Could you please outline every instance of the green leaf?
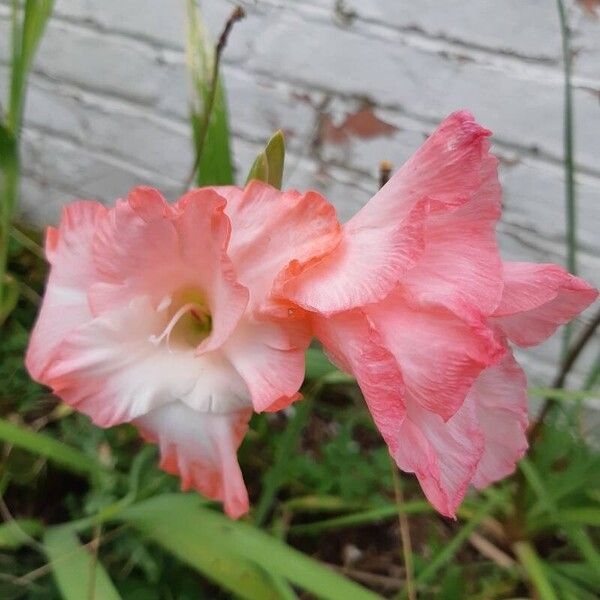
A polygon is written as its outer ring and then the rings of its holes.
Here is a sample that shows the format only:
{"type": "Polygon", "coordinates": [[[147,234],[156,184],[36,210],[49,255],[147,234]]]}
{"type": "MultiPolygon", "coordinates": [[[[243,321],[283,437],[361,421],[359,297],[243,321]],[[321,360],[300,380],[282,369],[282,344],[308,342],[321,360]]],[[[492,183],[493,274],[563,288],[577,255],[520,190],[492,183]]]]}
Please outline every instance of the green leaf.
{"type": "Polygon", "coordinates": [[[257,180],[265,182],[278,189],[281,189],[285,157],[285,141],[283,132],[279,129],[271,138],[266,145],[265,150],[260,152],[254,162],[247,177],[247,183],[252,180],[257,180]]]}
{"type": "Polygon", "coordinates": [[[373,600],[380,597],[329,569],[313,559],[246,523],[231,520],[216,512],[202,507],[196,495],[166,494],[132,506],[121,513],[120,518],[137,528],[152,539],[220,584],[237,593],[246,592],[243,596],[247,598],[278,598],[277,592],[266,584],[252,565],[279,576],[321,598],[328,599],[351,598],[355,600],[373,600]]]}
{"type": "Polygon", "coordinates": [[[45,30],[47,22],[51,15],[53,8],[54,0],[26,0],[25,9],[24,21],[22,33],[21,60],[21,67],[27,72],[29,71],[36,51],[45,30]]]}
{"type": "Polygon", "coordinates": [[[0,325],[2,325],[17,305],[20,294],[20,287],[18,281],[13,278],[9,273],[4,276],[4,285],[0,287],[2,291],[2,295],[0,298],[0,325]]]}
{"type": "Polygon", "coordinates": [[[576,507],[561,509],[558,510],[557,520],[549,521],[548,516],[544,515],[536,519],[531,519],[528,524],[527,531],[533,534],[542,532],[546,530],[550,527],[569,525],[579,525],[596,527],[600,527],[600,508],[596,506],[588,506],[584,507],[576,507]]]}
{"type": "Polygon", "coordinates": [[[600,398],[600,392],[594,392],[587,390],[574,390],[555,388],[548,388],[537,387],[527,389],[529,395],[537,397],[550,398],[559,401],[573,401],[584,400],[590,398],[600,398]]]}
{"type": "Polygon", "coordinates": [[[14,2],[13,7],[12,47],[13,53],[11,64],[11,84],[8,114],[8,126],[18,139],[21,124],[28,76],[36,50],[43,35],[48,20],[52,12],[54,0],[26,0],[22,14],[22,21],[19,20],[18,10],[14,2]]]}
{"type": "MultiPolygon", "coordinates": [[[[9,225],[12,215],[12,209],[16,193],[18,178],[18,156],[16,139],[12,132],[4,125],[0,122],[0,244],[2,244],[2,255],[0,259],[5,261],[8,244],[8,231],[9,225]]],[[[1,290],[4,282],[4,270],[6,266],[4,263],[0,265],[0,288],[1,290]]]]}
{"type": "Polygon", "coordinates": [[[289,499],[283,503],[286,510],[299,513],[305,513],[318,512],[316,513],[331,512],[337,513],[344,512],[351,512],[362,508],[360,504],[346,502],[337,496],[325,495],[309,495],[289,499]]]}
{"type": "Polygon", "coordinates": [[[600,589],[600,575],[589,569],[587,564],[583,562],[553,562],[548,564],[551,570],[551,573],[555,573],[559,572],[571,580],[592,590],[596,589],[600,589]]]}
{"type": "Polygon", "coordinates": [[[311,380],[318,380],[322,383],[350,383],[355,382],[355,378],[341,371],[334,365],[330,361],[321,349],[313,348],[309,348],[306,352],[305,356],[306,374],[306,379],[311,380]]]}
{"type": "Polygon", "coordinates": [[[279,575],[269,574],[271,580],[279,595],[279,600],[298,600],[298,597],[289,583],[279,575]]]}
{"type": "Polygon", "coordinates": [[[290,533],[296,535],[318,535],[324,531],[331,530],[341,529],[363,525],[377,523],[389,519],[397,519],[400,512],[404,514],[414,514],[429,513],[433,512],[433,508],[428,502],[422,501],[409,501],[402,504],[389,505],[315,522],[295,525],[290,528],[290,533]]]}
{"type": "Polygon", "coordinates": [[[537,554],[533,546],[528,542],[522,541],[514,544],[513,548],[519,560],[529,579],[539,594],[541,600],[559,600],[554,591],[553,586],[549,580],[546,571],[547,568],[537,554]]]}
{"type": "Polygon", "coordinates": [[[42,542],[51,565],[53,574],[62,596],[65,600],[81,600],[87,598],[95,598],[99,600],[120,600],[120,596],[101,563],[97,560],[81,545],[77,536],[68,526],[49,527],[42,542]]]}
{"type": "Polygon", "coordinates": [[[249,600],[276,599],[280,597],[278,582],[273,582],[269,574],[250,561],[242,557],[221,541],[221,533],[217,532],[215,539],[210,539],[214,532],[205,528],[205,524],[198,510],[203,500],[197,496],[184,496],[180,494],[168,494],[133,506],[121,513],[118,518],[132,525],[148,538],[203,574],[206,578],[241,597],[249,600]]]}
{"type": "Polygon", "coordinates": [[[107,470],[102,464],[74,448],[47,435],[30,430],[0,419],[0,440],[27,450],[33,453],[41,455],[73,472],[86,475],[97,475],[107,470]]]}
{"type": "Polygon", "coordinates": [[[14,291],[6,281],[9,230],[11,220],[17,206],[20,174],[18,142],[21,128],[23,109],[25,101],[28,74],[38,45],[53,7],[53,0],[27,0],[21,10],[18,2],[14,0],[12,4],[11,32],[12,48],[9,97],[5,124],[0,124],[0,322],[4,320],[12,310],[16,301],[14,291]]]}
{"type": "Polygon", "coordinates": [[[337,371],[337,369],[329,360],[322,350],[315,348],[309,348],[306,352],[305,357],[306,379],[319,379],[333,372],[337,371]]]}
{"type": "Polygon", "coordinates": [[[0,122],[0,168],[5,169],[8,165],[13,166],[16,162],[16,142],[15,137],[9,129],[5,125],[0,122]]]}
{"type": "Polygon", "coordinates": [[[549,578],[561,591],[561,597],[565,600],[598,600],[598,596],[593,592],[598,589],[598,584],[590,589],[586,587],[560,571],[560,567],[557,567],[556,564],[550,564],[546,563],[548,567],[548,574],[549,578]]]}
{"type": "Polygon", "coordinates": [[[39,535],[43,532],[44,528],[43,524],[39,521],[32,519],[17,519],[12,521],[7,522],[0,525],[0,548],[13,550],[17,549],[28,542],[30,537],[34,537],[39,535]]]}
{"type": "Polygon", "coordinates": [[[233,183],[233,165],[231,156],[227,104],[225,91],[220,75],[213,79],[214,59],[214,47],[204,26],[200,13],[193,0],[187,0],[187,65],[192,83],[192,95],[191,120],[195,151],[195,181],[198,186],[215,185],[228,185],[233,183]],[[211,102],[213,80],[215,84],[214,97],[211,102]]]}

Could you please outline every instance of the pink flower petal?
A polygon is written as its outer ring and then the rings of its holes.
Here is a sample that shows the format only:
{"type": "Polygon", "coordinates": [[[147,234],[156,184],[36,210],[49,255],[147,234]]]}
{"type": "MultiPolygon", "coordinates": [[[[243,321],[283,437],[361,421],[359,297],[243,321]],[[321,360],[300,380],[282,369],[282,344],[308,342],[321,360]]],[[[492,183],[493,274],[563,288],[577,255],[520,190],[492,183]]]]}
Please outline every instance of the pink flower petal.
{"type": "Polygon", "coordinates": [[[495,287],[482,293],[493,309],[498,301],[501,288],[499,261],[493,254],[493,225],[499,214],[499,193],[494,159],[490,157],[486,137],[491,133],[480,127],[469,113],[465,111],[451,114],[414,155],[367,204],[344,227],[344,240],[331,255],[303,270],[289,272],[280,293],[307,309],[328,314],[379,301],[417,264],[425,248],[423,271],[410,280],[415,292],[434,297],[438,302],[454,304],[463,300],[481,301],[482,292],[475,293],[476,286],[484,282],[495,287]],[[450,249],[462,262],[448,274],[443,254],[450,249]],[[469,291],[462,290],[465,278],[477,275],[477,283],[470,282],[469,291]],[[452,217],[442,218],[445,212],[467,204],[452,217]],[[446,234],[445,229],[450,223],[456,232],[446,234]],[[434,294],[427,293],[429,283],[434,286],[434,294]],[[455,233],[462,228],[466,231],[462,238],[455,233]],[[471,242],[464,242],[469,235],[475,236],[471,242]],[[468,256],[463,256],[465,248],[469,249],[468,256]],[[488,298],[495,298],[495,304],[488,298]]]}
{"type": "Polygon", "coordinates": [[[315,334],[321,342],[331,360],[343,370],[354,375],[363,393],[367,405],[376,424],[392,453],[397,449],[402,426],[406,413],[403,401],[404,385],[395,358],[382,344],[379,334],[375,331],[362,311],[356,310],[336,314],[328,318],[313,316],[313,325],[315,334]]]}
{"type": "Polygon", "coordinates": [[[470,201],[481,188],[483,164],[489,161],[489,143],[486,138],[490,136],[491,132],[477,124],[472,114],[464,110],[453,113],[446,118],[416,152],[372,199],[373,210],[386,210],[385,206],[391,202],[401,202],[413,204],[426,196],[440,208],[458,207],[470,201]]]}
{"type": "Polygon", "coordinates": [[[516,463],[525,453],[528,447],[526,433],[528,423],[527,396],[526,390],[527,386],[526,377],[509,350],[500,363],[485,370],[476,381],[469,394],[469,401],[474,403],[479,424],[484,437],[485,449],[474,476],[473,482],[476,487],[482,488],[509,475],[514,471],[516,463]]]}
{"type": "Polygon", "coordinates": [[[237,279],[233,265],[226,251],[231,236],[231,223],[222,211],[225,207],[220,200],[212,199],[214,210],[209,212],[209,199],[205,190],[193,190],[179,200],[178,207],[182,214],[174,221],[179,235],[182,258],[185,264],[193,265],[198,284],[205,291],[212,314],[212,334],[199,345],[198,352],[207,352],[219,348],[233,333],[245,311],[249,298],[249,292],[237,279]]]}
{"type": "Polygon", "coordinates": [[[298,391],[304,378],[304,353],[310,342],[310,332],[306,322],[300,321],[279,322],[275,320],[257,320],[247,316],[240,324],[230,340],[220,349],[244,380],[249,390],[254,408],[257,412],[279,410],[301,397],[298,391]]]}
{"type": "Polygon", "coordinates": [[[408,418],[404,421],[399,436],[399,444],[393,455],[401,470],[415,473],[428,499],[438,511],[447,516],[454,517],[457,509],[465,495],[484,451],[484,438],[480,430],[474,404],[470,401],[465,401],[457,413],[445,423],[440,416],[424,409],[417,403],[409,402],[407,406],[408,418]]]}
{"type": "Polygon", "coordinates": [[[175,402],[155,409],[133,422],[148,441],[159,444],[161,456],[161,468],[171,474],[180,476],[182,490],[194,489],[211,499],[223,501],[225,511],[231,518],[237,518],[246,513],[249,507],[248,495],[236,456],[237,450],[247,430],[251,410],[243,410],[226,414],[202,413],[193,410],[181,402],[175,402]]]}
{"type": "Polygon", "coordinates": [[[560,267],[552,264],[540,264],[508,262],[503,264],[504,289],[501,302],[494,313],[493,321],[502,329],[511,341],[520,346],[532,346],[540,343],[552,335],[558,326],[568,322],[580,313],[597,298],[598,292],[583,280],[568,273],[560,267]]]}
{"type": "Polygon", "coordinates": [[[42,381],[68,404],[91,417],[96,424],[105,427],[129,421],[165,404],[180,401],[199,411],[226,412],[249,406],[249,393],[243,381],[229,362],[219,351],[197,356],[193,347],[169,347],[151,340],[163,330],[168,317],[162,312],[155,310],[148,298],[142,297],[135,300],[126,308],[105,314],[80,327],[64,339],[42,381]]]}
{"type": "Polygon", "coordinates": [[[498,361],[504,351],[504,347],[496,338],[493,332],[480,321],[468,322],[442,307],[411,305],[400,290],[396,290],[382,302],[364,308],[385,345],[397,360],[408,393],[412,399],[423,407],[439,415],[445,420],[449,419],[460,407],[473,383],[484,368],[498,361]]]}
{"type": "Polygon", "coordinates": [[[93,234],[98,221],[106,216],[107,211],[99,202],[79,201],[71,204],[63,209],[62,219],[58,229],[50,227],[47,232],[46,243],[46,254],[51,266],[43,304],[32,332],[26,357],[26,365],[33,377],[39,380],[62,342],[68,334],[92,318],[86,291],[87,287],[95,277],[95,269],[93,264],[91,250],[93,234]]]}
{"type": "Polygon", "coordinates": [[[468,317],[491,314],[500,301],[502,290],[502,265],[496,241],[495,226],[500,214],[501,191],[497,175],[497,159],[487,154],[487,141],[481,150],[482,156],[476,172],[480,179],[479,186],[472,190],[467,202],[453,210],[430,215],[426,224],[424,253],[414,268],[410,270],[402,281],[402,285],[418,301],[446,306],[457,313],[468,317]]]}
{"type": "Polygon", "coordinates": [[[423,249],[423,225],[428,203],[424,200],[408,210],[400,203],[395,215],[383,216],[380,223],[375,222],[373,211],[366,213],[364,218],[359,218],[363,212],[357,214],[344,228],[344,236],[337,248],[321,260],[305,266],[292,265],[283,275],[279,282],[277,293],[308,310],[329,314],[350,309],[383,298],[389,291],[391,287],[417,260],[423,249]]]}
{"type": "Polygon", "coordinates": [[[453,517],[471,482],[480,489],[507,476],[514,471],[515,464],[526,452],[527,404],[525,375],[508,350],[500,364],[485,369],[477,379],[461,408],[451,419],[444,423],[440,417],[424,410],[415,403],[408,402],[408,417],[403,426],[400,449],[394,455],[401,469],[415,472],[429,500],[443,514],[453,517]]]}
{"type": "Polygon", "coordinates": [[[378,333],[358,309],[326,318],[314,317],[315,334],[321,340],[329,356],[338,366],[356,377],[374,420],[398,466],[405,471],[416,474],[429,501],[444,515],[453,516],[463,498],[483,452],[483,437],[479,429],[473,404],[463,405],[447,423],[438,415],[421,407],[410,395],[404,384],[395,358],[386,350],[378,333]]]}
{"type": "Polygon", "coordinates": [[[233,187],[214,188],[227,199],[226,211],[232,223],[233,232],[229,252],[240,281],[250,289],[252,307],[262,308],[270,295],[275,281],[282,272],[289,268],[300,269],[319,260],[339,244],[341,233],[334,207],[315,191],[303,194],[293,191],[282,192],[260,181],[251,181],[244,190],[233,187]]]}
{"type": "Polygon", "coordinates": [[[187,274],[179,256],[179,240],[173,222],[176,212],[156,189],[144,187],[133,188],[126,200],[118,200],[115,207],[109,211],[109,217],[97,228],[93,243],[93,256],[98,274],[97,281],[90,288],[90,300],[95,315],[124,306],[138,295],[150,296],[157,305],[166,293],[175,291],[187,274]]]}
{"type": "Polygon", "coordinates": [[[190,290],[196,291],[205,297],[212,319],[212,333],[199,346],[198,353],[217,349],[231,334],[245,310],[248,300],[248,292],[236,279],[232,264],[226,253],[231,231],[230,223],[224,212],[226,202],[215,191],[206,188],[188,193],[174,206],[168,205],[159,192],[151,188],[135,188],[125,201],[119,202],[94,238],[94,258],[99,273],[98,282],[91,286],[90,297],[96,314],[122,306],[139,295],[149,296],[157,307],[162,301],[190,290]]]}
{"type": "Polygon", "coordinates": [[[314,332],[322,342],[329,356],[341,368],[355,375],[376,424],[387,444],[391,454],[401,469],[416,474],[426,495],[435,508],[445,515],[453,517],[467,489],[483,453],[483,438],[478,423],[473,402],[466,402],[447,423],[439,416],[421,407],[404,384],[397,361],[385,348],[381,339],[360,310],[354,310],[327,318],[314,317],[314,332]]]}

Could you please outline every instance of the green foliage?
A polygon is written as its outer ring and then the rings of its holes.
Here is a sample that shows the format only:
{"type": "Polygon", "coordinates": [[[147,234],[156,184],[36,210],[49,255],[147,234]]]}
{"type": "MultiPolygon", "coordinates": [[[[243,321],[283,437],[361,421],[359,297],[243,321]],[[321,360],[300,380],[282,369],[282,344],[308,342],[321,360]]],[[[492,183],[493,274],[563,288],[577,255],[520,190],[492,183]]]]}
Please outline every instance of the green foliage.
{"type": "Polygon", "coordinates": [[[121,597],[114,586],[101,563],[90,554],[80,543],[76,535],[70,528],[62,526],[50,528],[46,531],[43,541],[44,548],[50,562],[57,585],[64,600],[80,600],[84,598],[98,598],[104,600],[120,600],[121,597]]]}
{"type": "Polygon", "coordinates": [[[7,111],[4,122],[0,121],[0,326],[18,303],[19,288],[15,280],[7,274],[9,231],[18,200],[20,172],[19,165],[19,141],[25,102],[28,75],[38,46],[53,8],[54,0],[26,0],[20,8],[18,0],[13,0],[12,7],[10,82],[7,111]]]}
{"type": "Polygon", "coordinates": [[[221,78],[215,70],[215,50],[203,24],[201,16],[193,0],[188,0],[187,5],[188,26],[187,47],[187,64],[192,87],[192,97],[190,113],[194,143],[195,157],[193,174],[197,186],[212,185],[227,185],[233,183],[233,170],[231,154],[226,95],[221,78]]]}
{"type": "Polygon", "coordinates": [[[548,577],[547,568],[537,554],[533,546],[528,542],[517,542],[514,546],[515,552],[532,583],[533,583],[540,596],[541,600],[559,600],[548,577]]]}
{"type": "MultiPolygon", "coordinates": [[[[324,574],[316,558],[343,540],[367,553],[370,546],[396,569],[402,566],[397,528],[398,507],[394,501],[388,454],[356,390],[316,349],[309,352],[309,382],[305,391],[308,398],[287,415],[256,415],[239,456],[253,496],[254,520],[263,497],[269,498],[262,517],[264,533],[247,523],[231,523],[197,495],[174,494],[179,482],[158,470],[156,448],[141,444],[132,426],[98,429],[85,418],[44,399],[45,393],[16,368],[26,342],[26,330],[32,322],[33,308],[21,302],[5,327],[2,368],[14,371],[9,389],[18,390],[24,400],[4,394],[5,417],[0,426],[10,449],[1,462],[0,480],[6,489],[3,495],[18,521],[0,527],[0,545],[7,554],[1,568],[15,578],[26,578],[47,564],[48,532],[57,528],[77,544],[77,560],[86,562],[77,585],[88,585],[92,554],[81,546],[93,540],[98,527],[103,527],[97,566],[123,599],[236,597],[294,598],[294,588],[307,590],[320,597],[352,597],[351,592],[327,596],[323,589],[341,590],[324,574]],[[35,432],[31,425],[44,414],[50,418],[43,432],[35,432]],[[42,539],[43,554],[31,538],[42,539]],[[394,539],[391,553],[385,543],[394,539]]],[[[576,402],[564,402],[562,415],[547,422],[539,442],[524,464],[535,474],[525,478],[522,502],[515,495],[519,475],[467,500],[455,525],[439,517],[424,500],[412,478],[406,479],[406,500],[399,507],[408,516],[413,538],[416,581],[420,598],[498,598],[525,597],[534,587],[540,597],[548,581],[557,598],[593,598],[600,577],[590,562],[597,552],[600,487],[600,458],[579,435],[576,402]],[[516,562],[509,569],[477,554],[469,539],[477,530],[516,562]],[[527,544],[526,548],[488,536],[489,518],[527,544]]],[[[56,599],[68,596],[53,569],[26,584],[31,597],[56,599]]],[[[22,585],[0,581],[1,598],[17,597],[22,585]]],[[[391,591],[375,586],[375,592],[392,597],[391,591]]],[[[335,553],[321,556],[327,562],[337,561],[335,553]]]]}
{"type": "Polygon", "coordinates": [[[499,503],[498,495],[489,500],[481,503],[474,515],[470,518],[466,520],[466,522],[455,534],[450,542],[438,551],[425,567],[420,570],[416,579],[417,584],[422,584],[430,582],[436,576],[442,568],[452,560],[458,550],[486,517],[490,515],[499,503]]]}
{"type": "Polygon", "coordinates": [[[13,0],[12,27],[12,45],[11,82],[7,126],[18,139],[22,118],[22,113],[25,99],[27,79],[37,48],[45,30],[46,25],[53,8],[54,0],[25,0],[22,10],[18,8],[18,2],[13,0]]]}
{"type": "Polygon", "coordinates": [[[176,495],[158,497],[131,508],[120,515],[121,519],[134,526],[148,539],[159,545],[202,573],[209,579],[242,597],[250,600],[264,598],[277,598],[277,594],[266,575],[255,565],[237,552],[224,540],[222,531],[216,532],[207,527],[206,520],[202,516],[199,498],[176,495]]]}
{"type": "Polygon", "coordinates": [[[315,348],[309,348],[306,353],[305,358],[306,378],[310,380],[320,379],[329,375],[337,371],[336,367],[328,360],[322,350],[315,348]]]}
{"type": "Polygon", "coordinates": [[[391,489],[391,478],[388,451],[383,445],[366,448],[359,442],[362,432],[368,437],[378,435],[363,426],[360,421],[367,415],[359,414],[347,414],[332,427],[332,434],[328,435],[322,440],[318,458],[308,454],[298,454],[288,460],[288,477],[297,484],[304,483],[306,490],[318,495],[339,497],[343,502],[365,505],[372,503],[376,505],[382,503],[382,489],[391,489]]]}
{"type": "Polygon", "coordinates": [[[276,598],[280,596],[275,589],[267,587],[268,578],[255,568],[260,566],[265,572],[274,573],[311,592],[322,598],[354,598],[358,600],[378,597],[338,575],[306,556],[274,538],[247,524],[230,520],[209,509],[204,508],[196,495],[174,494],[153,498],[123,511],[119,518],[140,529],[154,541],[166,547],[230,589],[235,585],[234,591],[246,598],[276,598]]]}
{"type": "Polygon", "coordinates": [[[28,543],[32,536],[38,536],[43,530],[43,525],[39,521],[32,519],[18,519],[0,525],[0,549],[10,549],[15,550],[28,543]]]}
{"type": "Polygon", "coordinates": [[[272,505],[279,488],[289,480],[290,473],[289,468],[289,457],[297,447],[301,433],[306,425],[311,409],[311,399],[295,404],[294,413],[276,446],[275,461],[263,478],[263,490],[254,515],[255,524],[259,527],[263,524],[272,505]]]}
{"type": "Polygon", "coordinates": [[[0,439],[4,442],[22,448],[56,462],[60,465],[74,472],[93,476],[101,473],[104,468],[102,464],[79,451],[45,434],[35,432],[0,419],[0,439]]]}

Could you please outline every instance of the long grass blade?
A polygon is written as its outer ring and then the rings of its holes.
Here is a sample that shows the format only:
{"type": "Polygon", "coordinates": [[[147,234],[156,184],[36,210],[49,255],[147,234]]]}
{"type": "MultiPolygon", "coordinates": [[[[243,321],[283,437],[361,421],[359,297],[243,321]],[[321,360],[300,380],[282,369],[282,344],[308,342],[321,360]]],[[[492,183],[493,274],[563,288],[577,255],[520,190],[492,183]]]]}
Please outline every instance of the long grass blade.
{"type": "Polygon", "coordinates": [[[528,394],[535,397],[550,398],[553,400],[570,402],[571,401],[575,402],[592,398],[600,398],[600,392],[593,392],[586,389],[581,390],[561,389],[538,387],[528,389],[528,394]]]}
{"type": "Polygon", "coordinates": [[[82,475],[97,475],[107,471],[105,467],[99,462],[76,449],[48,435],[30,430],[0,419],[0,440],[44,457],[69,470],[82,475]]]}
{"type": "Polygon", "coordinates": [[[44,526],[40,521],[33,519],[17,519],[0,524],[0,549],[6,549],[15,550],[28,543],[31,537],[39,536],[44,531],[44,526]]]}
{"type": "Polygon", "coordinates": [[[397,518],[399,513],[407,514],[420,514],[434,512],[432,507],[427,501],[408,501],[401,504],[390,505],[323,520],[312,523],[290,526],[289,533],[295,535],[302,535],[309,536],[318,535],[324,531],[340,529],[370,524],[379,523],[386,520],[397,518]]]}
{"type": "Polygon", "coordinates": [[[551,583],[548,578],[545,566],[537,554],[533,546],[529,542],[523,541],[514,544],[513,548],[519,560],[529,579],[534,586],[541,600],[559,600],[551,583]]]}
{"type": "MultiPolygon", "coordinates": [[[[572,274],[577,274],[577,216],[575,178],[573,108],[571,66],[572,68],[571,36],[564,0],[557,0],[562,45],[564,84],[563,133],[565,189],[566,236],[567,244],[567,268],[572,274]]],[[[572,329],[569,323],[564,330],[562,350],[562,356],[566,356],[571,336],[572,329]]]]}
{"type": "Polygon", "coordinates": [[[19,20],[17,3],[13,3],[13,49],[10,99],[8,111],[8,126],[18,139],[22,123],[23,109],[25,102],[27,79],[37,49],[44,32],[48,20],[52,12],[54,0],[26,0],[23,9],[22,21],[19,20]]]}
{"type": "Polygon", "coordinates": [[[253,596],[264,599],[278,596],[276,591],[267,586],[266,580],[257,579],[259,573],[250,567],[254,565],[275,574],[321,598],[335,600],[342,598],[351,598],[355,600],[375,600],[379,596],[323,566],[319,562],[288,546],[279,540],[246,523],[233,521],[214,511],[202,507],[195,495],[167,494],[143,502],[124,510],[119,517],[190,564],[194,561],[196,567],[214,580],[215,574],[213,569],[227,565],[238,570],[242,565],[246,565],[245,583],[239,581],[239,572],[232,574],[218,582],[230,588],[235,584],[241,589],[249,590],[251,584],[263,595],[253,596]],[[227,557],[236,557],[231,566],[227,557]]]}
{"type": "Polygon", "coordinates": [[[120,595],[100,562],[93,563],[93,556],[81,545],[77,536],[69,527],[60,526],[47,529],[43,542],[45,550],[52,567],[52,571],[58,587],[64,600],[83,600],[87,599],[106,600],[120,600],[120,595]]]}

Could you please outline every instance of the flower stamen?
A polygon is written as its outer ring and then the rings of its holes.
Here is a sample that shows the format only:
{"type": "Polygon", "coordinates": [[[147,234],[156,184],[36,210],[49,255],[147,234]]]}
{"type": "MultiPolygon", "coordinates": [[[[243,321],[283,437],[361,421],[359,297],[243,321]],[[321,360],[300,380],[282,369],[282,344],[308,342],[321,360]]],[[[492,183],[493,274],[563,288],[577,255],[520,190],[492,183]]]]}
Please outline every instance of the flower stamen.
{"type": "Polygon", "coordinates": [[[160,335],[151,335],[148,340],[158,347],[166,337],[167,348],[172,353],[171,342],[171,335],[176,326],[187,312],[194,318],[199,329],[202,333],[206,333],[210,332],[211,323],[211,319],[204,306],[195,302],[190,302],[181,306],[173,315],[160,335]]]}

